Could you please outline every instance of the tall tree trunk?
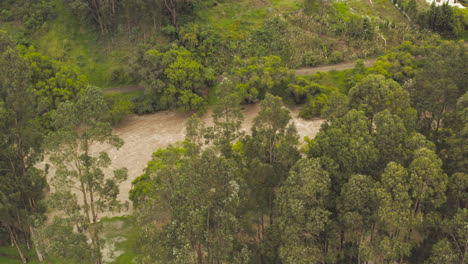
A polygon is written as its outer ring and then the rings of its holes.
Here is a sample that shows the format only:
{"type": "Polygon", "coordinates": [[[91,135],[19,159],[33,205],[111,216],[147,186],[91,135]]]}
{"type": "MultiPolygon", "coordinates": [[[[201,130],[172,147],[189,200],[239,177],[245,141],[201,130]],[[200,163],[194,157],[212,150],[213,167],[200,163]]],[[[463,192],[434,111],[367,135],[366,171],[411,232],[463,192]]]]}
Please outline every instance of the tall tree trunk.
{"type": "Polygon", "coordinates": [[[95,209],[93,190],[91,186],[89,185],[92,183],[88,183],[88,188],[90,195],[90,203],[92,215],[92,222],[93,232],[96,248],[95,248],[97,255],[98,258],[96,262],[97,264],[101,264],[102,262],[102,257],[100,248],[100,244],[98,231],[97,226],[97,213],[95,209]]]}
{"type": "Polygon", "coordinates": [[[33,228],[30,224],[29,227],[31,235],[31,239],[34,245],[34,248],[39,261],[39,262],[43,262],[44,259],[43,256],[40,251],[38,245],[37,237],[36,236],[33,228]]]}
{"type": "Polygon", "coordinates": [[[201,244],[199,242],[197,245],[197,258],[198,264],[203,264],[203,257],[201,248],[201,244]]]}
{"type": "Polygon", "coordinates": [[[104,33],[105,29],[104,25],[103,24],[102,18],[101,18],[99,5],[97,1],[98,0],[93,0],[92,3],[94,10],[96,19],[100,27],[101,33],[101,34],[104,33]]]}
{"type": "Polygon", "coordinates": [[[166,8],[169,12],[171,15],[171,22],[174,27],[177,27],[177,13],[176,6],[174,2],[174,0],[164,0],[164,5],[165,3],[166,8]]]}
{"type": "Polygon", "coordinates": [[[269,218],[270,226],[273,225],[273,196],[272,198],[273,194],[271,192],[269,195],[269,218]]]}
{"type": "Polygon", "coordinates": [[[9,233],[11,241],[12,241],[18,252],[23,263],[27,263],[27,261],[21,249],[18,244],[14,234],[9,225],[5,225],[9,233]]]}
{"type": "Polygon", "coordinates": [[[264,214],[262,209],[261,212],[261,239],[263,239],[265,227],[264,220],[264,214]]]}

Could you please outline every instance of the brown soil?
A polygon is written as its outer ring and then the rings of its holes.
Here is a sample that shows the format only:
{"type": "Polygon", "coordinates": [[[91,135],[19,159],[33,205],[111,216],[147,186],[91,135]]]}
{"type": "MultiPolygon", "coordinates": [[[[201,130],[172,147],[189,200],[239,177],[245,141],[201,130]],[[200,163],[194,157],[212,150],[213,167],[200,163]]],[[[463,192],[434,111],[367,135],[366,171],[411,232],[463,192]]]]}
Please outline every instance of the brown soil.
{"type": "MultiPolygon", "coordinates": [[[[302,68],[296,70],[296,75],[309,75],[314,74],[318,72],[328,72],[334,70],[340,71],[344,70],[353,69],[355,65],[355,62],[346,62],[338,64],[325,66],[316,67],[302,68]]],[[[368,67],[373,66],[377,59],[367,59],[369,60],[364,60],[364,63],[366,67],[368,67]]]]}

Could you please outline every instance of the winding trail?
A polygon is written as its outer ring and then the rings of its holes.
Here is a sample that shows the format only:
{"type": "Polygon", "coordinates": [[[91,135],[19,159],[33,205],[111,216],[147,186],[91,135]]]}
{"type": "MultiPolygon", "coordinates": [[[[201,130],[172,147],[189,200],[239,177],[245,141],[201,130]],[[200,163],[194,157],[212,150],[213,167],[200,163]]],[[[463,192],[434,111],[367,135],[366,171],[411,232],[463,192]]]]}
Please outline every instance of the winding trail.
{"type": "MultiPolygon", "coordinates": [[[[296,69],[296,75],[302,76],[303,75],[309,75],[314,74],[318,72],[327,72],[335,70],[338,71],[353,69],[355,65],[355,61],[351,62],[345,62],[333,65],[329,65],[316,67],[309,67],[296,69]]],[[[363,60],[364,64],[366,67],[370,67],[374,65],[374,64],[377,60],[377,58],[373,58],[371,59],[363,60]]]]}
{"type": "MultiPolygon", "coordinates": [[[[300,68],[295,70],[297,76],[301,76],[314,74],[318,72],[327,72],[335,70],[340,71],[344,70],[353,69],[355,65],[355,61],[351,62],[345,62],[333,65],[329,65],[314,67],[310,67],[300,68]]],[[[106,89],[103,91],[106,93],[123,93],[128,92],[139,91],[144,90],[144,87],[140,85],[132,85],[130,86],[125,86],[106,89]]],[[[378,58],[373,58],[364,60],[363,61],[366,67],[373,66],[377,59],[378,58]]]]}

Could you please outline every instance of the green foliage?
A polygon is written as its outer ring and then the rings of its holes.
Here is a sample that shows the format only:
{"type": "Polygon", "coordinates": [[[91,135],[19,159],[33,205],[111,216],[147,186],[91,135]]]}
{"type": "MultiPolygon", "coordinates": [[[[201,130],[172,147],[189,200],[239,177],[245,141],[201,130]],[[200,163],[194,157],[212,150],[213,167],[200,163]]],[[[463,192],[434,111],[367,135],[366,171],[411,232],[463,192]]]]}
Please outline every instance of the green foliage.
{"type": "Polygon", "coordinates": [[[30,73],[27,61],[22,58],[8,35],[0,31],[0,136],[0,182],[0,222],[3,229],[8,232],[11,242],[15,246],[22,261],[26,262],[25,256],[21,247],[22,243],[33,241],[39,258],[41,254],[34,236],[35,221],[40,222],[44,219],[45,208],[42,201],[44,197],[44,189],[48,187],[43,171],[35,167],[42,158],[42,151],[41,147],[43,136],[40,126],[36,121],[37,113],[35,107],[35,95],[30,84],[30,73]]]}
{"type": "Polygon", "coordinates": [[[379,184],[367,175],[356,174],[351,176],[346,184],[343,185],[337,204],[337,209],[339,213],[338,218],[339,222],[346,234],[346,244],[351,245],[353,250],[344,251],[348,258],[357,258],[358,261],[369,261],[368,250],[369,236],[372,237],[374,230],[367,228],[373,225],[377,218],[377,209],[379,205],[378,201],[376,188],[379,184]]]}
{"type": "Polygon", "coordinates": [[[148,178],[147,183],[152,188],[142,192],[136,191],[143,187],[141,179],[135,183],[131,197],[138,200],[139,209],[154,208],[159,213],[155,215],[146,210],[140,210],[142,223],[148,226],[149,233],[142,233],[143,242],[155,239],[160,242],[155,253],[153,245],[142,245],[142,249],[147,257],[169,263],[195,263],[195,258],[202,259],[227,259],[234,250],[234,243],[237,231],[239,227],[236,212],[240,199],[240,180],[231,161],[219,156],[215,149],[209,148],[200,153],[191,153],[180,147],[171,147],[167,149],[156,152],[145,173],[148,178]],[[162,220],[166,223],[161,229],[152,227],[152,222],[144,219],[151,219],[155,217],[162,220]],[[198,188],[193,188],[195,183],[198,188]]]}
{"type": "Polygon", "coordinates": [[[279,255],[283,263],[314,263],[323,262],[325,258],[326,252],[323,252],[323,245],[321,244],[326,227],[330,220],[331,212],[327,210],[326,206],[328,201],[331,181],[327,172],[323,170],[318,159],[301,159],[292,167],[288,178],[280,189],[278,196],[278,207],[279,212],[278,223],[281,233],[281,240],[279,250],[279,255]]]}
{"type": "Polygon", "coordinates": [[[60,103],[70,100],[75,99],[79,93],[83,91],[88,84],[88,80],[86,76],[82,74],[77,66],[71,63],[61,62],[52,59],[39,53],[33,48],[21,50],[23,51],[23,57],[31,64],[31,81],[33,84],[39,98],[39,103],[44,112],[55,110],[60,103]]]}
{"type": "Polygon", "coordinates": [[[41,1],[8,1],[4,4],[0,4],[0,13],[2,22],[15,21],[21,23],[22,25],[16,33],[16,40],[19,44],[30,45],[32,41],[32,37],[34,33],[49,21],[56,17],[54,6],[51,0],[45,0],[41,1]]]}
{"type": "Polygon", "coordinates": [[[374,66],[369,69],[369,72],[382,75],[386,77],[386,78],[390,78],[396,81],[402,85],[407,81],[415,76],[415,71],[417,67],[415,57],[411,53],[407,52],[400,52],[396,53],[392,52],[378,58],[374,66]]]}
{"type": "Polygon", "coordinates": [[[328,99],[326,103],[323,107],[321,112],[321,116],[329,120],[334,120],[343,116],[347,113],[349,109],[348,107],[349,101],[347,96],[337,91],[333,92],[332,92],[328,99]]]}
{"type": "Polygon", "coordinates": [[[327,95],[322,93],[312,97],[310,97],[308,102],[305,107],[301,110],[300,115],[303,118],[307,118],[320,117],[322,111],[324,107],[328,104],[329,98],[327,95]]]}
{"type": "Polygon", "coordinates": [[[321,52],[308,51],[304,53],[302,65],[311,67],[320,65],[326,62],[326,58],[323,56],[321,52]]]}
{"type": "Polygon", "coordinates": [[[381,177],[381,186],[377,191],[380,205],[377,213],[379,220],[383,225],[382,230],[385,234],[381,237],[376,250],[386,261],[394,261],[409,256],[413,244],[405,238],[413,227],[421,222],[421,217],[413,215],[412,203],[409,192],[410,190],[408,171],[402,166],[396,163],[392,162],[387,165],[381,177]]]}
{"type": "Polygon", "coordinates": [[[457,254],[454,249],[453,250],[451,243],[446,239],[444,239],[439,241],[433,246],[430,261],[433,263],[439,263],[443,264],[456,263],[458,259],[457,254]]]}
{"type": "MultiPolygon", "coordinates": [[[[69,228],[62,229],[58,234],[59,235],[66,231],[71,231],[75,225],[79,233],[87,232],[91,241],[92,253],[90,257],[99,264],[102,260],[101,247],[101,227],[99,220],[102,214],[112,212],[119,212],[127,206],[118,200],[119,184],[127,179],[127,168],[121,168],[113,170],[113,175],[105,175],[104,169],[109,167],[112,162],[108,154],[104,151],[93,153],[90,149],[92,145],[99,143],[108,145],[117,149],[123,145],[123,141],[119,137],[112,134],[112,127],[108,121],[110,110],[105,101],[104,97],[97,89],[89,87],[74,101],[68,101],[60,104],[57,110],[52,113],[53,125],[58,129],[48,135],[47,145],[51,161],[56,168],[55,174],[50,181],[54,189],[51,198],[51,207],[62,212],[62,223],[68,224],[69,228]],[[76,188],[82,196],[78,198],[75,192],[76,188]]],[[[60,243],[53,245],[67,247],[69,245],[60,243]]],[[[60,236],[50,238],[54,241],[60,240],[60,236]]],[[[66,249],[53,249],[63,253],[66,249]]],[[[84,252],[78,254],[88,254],[84,252]]]]}
{"type": "MultiPolygon", "coordinates": [[[[362,111],[350,110],[344,117],[335,120],[331,123],[324,123],[311,146],[309,146],[310,150],[309,155],[313,157],[322,157],[327,160],[332,160],[339,168],[340,174],[345,173],[361,173],[365,174],[370,173],[374,170],[378,157],[378,150],[375,145],[375,142],[370,131],[370,122],[366,117],[362,111]]],[[[340,185],[345,180],[338,175],[333,175],[340,185]]]]}
{"type": "Polygon", "coordinates": [[[170,50],[163,52],[152,49],[145,52],[135,59],[130,66],[131,73],[138,79],[142,79],[146,87],[145,94],[142,102],[137,103],[136,108],[137,113],[153,112],[159,110],[169,109],[178,107],[182,107],[188,110],[193,110],[202,109],[206,103],[204,96],[207,92],[208,87],[214,79],[212,68],[205,67],[194,58],[191,52],[182,47],[174,45],[170,50]]]}
{"type": "Polygon", "coordinates": [[[454,8],[445,3],[437,7],[434,2],[428,11],[421,13],[418,18],[418,22],[420,26],[430,29],[438,33],[444,37],[449,38],[457,38],[461,33],[464,29],[463,28],[462,21],[460,21],[460,17],[455,16],[454,8]]]}
{"type": "Polygon", "coordinates": [[[192,23],[190,23],[181,28],[178,33],[179,39],[180,44],[190,51],[195,56],[199,57],[202,62],[206,65],[212,65],[212,63],[222,62],[222,58],[221,51],[224,47],[223,39],[221,37],[219,33],[212,28],[208,26],[192,23]]]}
{"type": "Polygon", "coordinates": [[[87,241],[87,237],[82,233],[77,233],[73,232],[73,228],[74,224],[67,222],[67,220],[62,218],[54,217],[53,222],[47,226],[42,231],[47,238],[45,242],[45,249],[48,254],[55,256],[61,256],[66,259],[73,260],[76,262],[84,262],[91,263],[92,261],[93,251],[87,241]]]}
{"type": "Polygon", "coordinates": [[[241,46],[243,55],[247,57],[253,57],[270,56],[272,55],[280,57],[282,60],[286,61],[290,60],[292,50],[291,44],[286,37],[290,34],[289,31],[291,30],[290,26],[286,20],[279,17],[274,17],[263,24],[261,28],[252,31],[248,37],[246,42],[241,46]]]}
{"type": "Polygon", "coordinates": [[[344,56],[342,52],[338,51],[333,51],[330,56],[329,61],[330,63],[335,64],[336,64],[343,61],[344,60],[344,56]]]}
{"type": "Polygon", "coordinates": [[[111,93],[112,94],[105,94],[105,99],[108,106],[110,110],[109,114],[110,114],[109,118],[110,122],[114,125],[119,123],[123,121],[129,114],[133,112],[134,105],[133,102],[124,96],[119,94],[115,94],[111,93]]]}
{"type": "Polygon", "coordinates": [[[294,72],[283,66],[280,58],[276,56],[269,56],[267,57],[254,57],[246,59],[235,58],[234,62],[234,66],[232,70],[233,80],[236,84],[236,91],[243,100],[247,103],[253,103],[265,98],[265,93],[281,93],[286,91],[288,84],[292,78],[294,72]]]}
{"type": "Polygon", "coordinates": [[[381,111],[387,109],[393,114],[397,115],[401,118],[408,129],[412,128],[415,120],[415,110],[411,108],[410,101],[410,97],[408,92],[402,88],[399,84],[392,80],[386,80],[384,76],[371,74],[364,78],[349,91],[349,103],[350,107],[356,109],[364,111],[367,117],[373,120],[376,113],[381,111]]]}
{"type": "Polygon", "coordinates": [[[374,123],[375,127],[375,135],[377,148],[379,149],[380,154],[381,164],[387,164],[392,161],[402,164],[407,158],[404,151],[405,141],[408,136],[407,130],[401,118],[396,115],[392,115],[388,109],[383,111],[376,114],[374,123]]]}
{"type": "Polygon", "coordinates": [[[460,43],[441,42],[437,47],[427,50],[427,55],[423,65],[414,78],[414,83],[410,83],[408,86],[413,104],[420,116],[419,126],[425,135],[434,133],[433,137],[437,139],[439,130],[441,127],[441,121],[446,112],[453,111],[456,105],[457,99],[466,92],[467,79],[464,77],[468,71],[467,63],[468,59],[464,46],[460,43]],[[421,115],[425,112],[431,113],[429,115],[421,115]],[[460,69],[455,71],[452,69],[460,69]]]}

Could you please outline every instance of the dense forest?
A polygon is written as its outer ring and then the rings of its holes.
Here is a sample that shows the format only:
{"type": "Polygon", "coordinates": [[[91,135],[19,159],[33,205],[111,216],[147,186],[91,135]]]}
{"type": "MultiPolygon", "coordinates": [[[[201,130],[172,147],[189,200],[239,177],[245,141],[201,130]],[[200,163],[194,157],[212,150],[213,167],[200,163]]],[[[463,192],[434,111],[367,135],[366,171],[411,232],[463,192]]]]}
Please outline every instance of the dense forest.
{"type": "Polygon", "coordinates": [[[463,8],[417,0],[236,0],[1,0],[0,5],[0,263],[149,263],[212,264],[391,263],[464,264],[468,262],[468,44],[468,1],[459,0],[463,8]],[[137,176],[115,159],[115,152],[126,145],[115,129],[130,126],[127,119],[156,113],[187,112],[183,140],[155,149],[137,176]],[[300,119],[322,121],[319,133],[301,138],[290,109],[298,109],[300,119]],[[246,130],[245,107],[258,104],[259,110],[246,130]],[[122,197],[125,181],[132,181],[128,192],[122,197]],[[298,69],[319,71],[300,75],[298,69]],[[351,70],[337,67],[352,62],[351,70]],[[338,70],[322,70],[335,63],[338,70]]]}

